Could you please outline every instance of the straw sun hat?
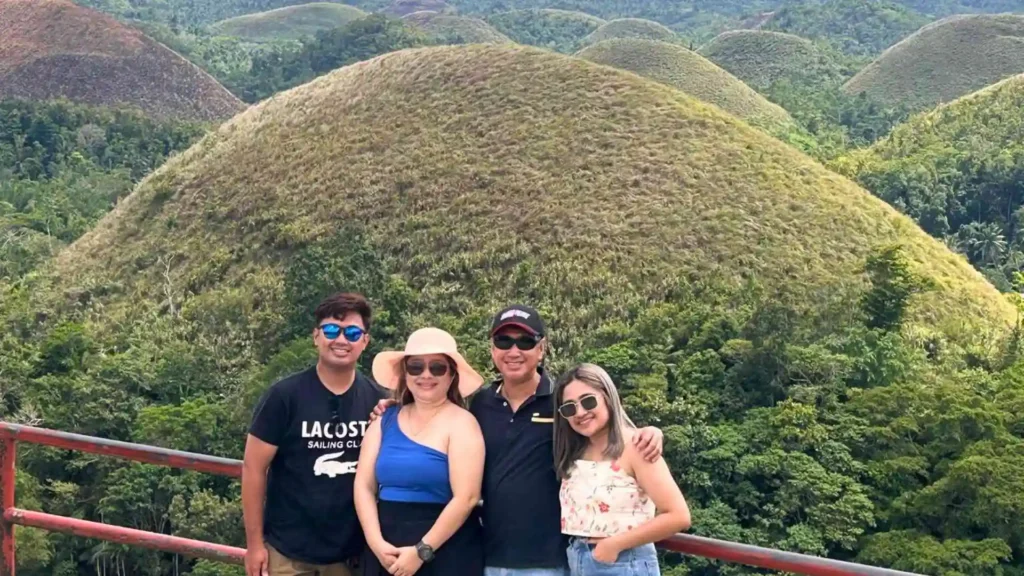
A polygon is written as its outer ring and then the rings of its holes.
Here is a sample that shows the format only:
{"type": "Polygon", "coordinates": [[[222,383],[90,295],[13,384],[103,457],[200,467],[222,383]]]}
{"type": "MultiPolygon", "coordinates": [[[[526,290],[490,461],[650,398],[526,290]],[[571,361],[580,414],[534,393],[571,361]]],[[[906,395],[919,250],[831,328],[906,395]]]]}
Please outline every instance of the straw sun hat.
{"type": "Polygon", "coordinates": [[[459,391],[463,397],[467,397],[483,385],[483,377],[473,369],[458,351],[455,339],[446,331],[436,328],[429,327],[417,330],[410,335],[403,351],[382,351],[375,356],[372,367],[372,373],[377,383],[389,389],[396,389],[401,372],[401,363],[405,357],[435,354],[447,355],[455,362],[459,380],[459,391]]]}

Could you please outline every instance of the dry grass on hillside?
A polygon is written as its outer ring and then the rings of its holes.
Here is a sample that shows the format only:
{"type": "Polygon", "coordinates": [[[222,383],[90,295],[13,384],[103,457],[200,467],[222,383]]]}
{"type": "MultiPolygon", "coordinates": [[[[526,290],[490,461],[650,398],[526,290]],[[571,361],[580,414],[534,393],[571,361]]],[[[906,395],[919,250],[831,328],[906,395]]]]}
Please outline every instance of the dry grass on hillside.
{"type": "Polygon", "coordinates": [[[584,38],[581,42],[582,46],[592,45],[605,40],[630,38],[656,40],[668,42],[678,42],[683,40],[670,29],[659,23],[648,20],[636,18],[624,18],[609,21],[584,38]]]}
{"type": "Polygon", "coordinates": [[[299,248],[359,233],[387,271],[405,280],[415,294],[417,318],[459,317],[469,322],[509,300],[528,299],[560,319],[556,344],[571,358],[602,324],[665,298],[682,281],[722,280],[737,288],[754,279],[772,294],[806,311],[852,310],[865,282],[861,268],[870,250],[880,244],[903,243],[916,271],[936,281],[938,289],[914,301],[911,320],[950,330],[980,330],[1010,323],[1013,310],[973,268],[892,208],[788,146],[679,91],[631,74],[536,48],[508,44],[434,47],[395,52],[349,66],[258,104],[155,172],[91,231],[55,259],[56,294],[88,295],[104,305],[96,326],[111,325],[132,305],[188,290],[199,295],[213,292],[257,309],[281,291],[281,276],[299,248]]]}
{"type": "Polygon", "coordinates": [[[785,33],[753,30],[735,30],[722,33],[700,48],[699,53],[750,86],[759,89],[765,89],[778,80],[812,76],[826,79],[838,75],[838,65],[809,40],[785,33]]]}
{"type": "Polygon", "coordinates": [[[450,12],[455,10],[442,0],[395,0],[381,12],[394,17],[402,17],[415,12],[426,11],[441,13],[450,12]]]}
{"type": "Polygon", "coordinates": [[[845,84],[843,90],[851,94],[864,93],[882,103],[903,103],[914,109],[923,110],[955,99],[1014,75],[1024,72],[1024,15],[969,15],[953,16],[928,25],[889,49],[845,84]]]}
{"type": "Polygon", "coordinates": [[[501,43],[512,42],[512,40],[489,24],[479,18],[437,13],[432,11],[420,11],[404,16],[403,20],[416,26],[433,35],[453,40],[459,43],[501,43]]]}
{"type": "Polygon", "coordinates": [[[314,2],[311,3],[285,7],[254,14],[249,14],[224,20],[211,26],[211,31],[223,35],[239,37],[254,41],[291,40],[314,35],[317,31],[339,27],[369,14],[355,7],[331,2],[314,2]]]}
{"type": "Polygon", "coordinates": [[[97,11],[77,6],[66,0],[0,0],[0,96],[39,100],[61,97],[77,102],[95,105],[132,105],[157,118],[177,118],[206,121],[226,119],[244,108],[243,104],[208,74],[161,44],[97,11]]]}
{"type": "Polygon", "coordinates": [[[680,46],[659,41],[636,39],[616,39],[599,42],[577,53],[578,57],[597,63],[629,71],[676,88],[701,100],[711,103],[736,116],[771,132],[783,132],[794,127],[794,121],[785,110],[769,101],[741,81],[699,54],[680,46]]]}

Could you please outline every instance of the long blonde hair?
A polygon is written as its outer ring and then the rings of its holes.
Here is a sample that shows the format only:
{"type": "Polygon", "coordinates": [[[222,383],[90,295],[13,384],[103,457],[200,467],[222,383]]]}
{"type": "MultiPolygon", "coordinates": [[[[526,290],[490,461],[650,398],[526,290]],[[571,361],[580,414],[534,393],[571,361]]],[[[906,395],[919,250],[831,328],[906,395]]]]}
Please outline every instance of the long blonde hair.
{"type": "Polygon", "coordinates": [[[615,459],[620,457],[625,447],[625,430],[637,428],[625,412],[616,387],[608,373],[602,367],[584,362],[562,375],[558,381],[553,395],[555,406],[555,421],[553,429],[555,466],[559,479],[566,478],[575,462],[584,454],[590,439],[574,431],[568,421],[558,413],[558,407],[564,402],[564,390],[572,381],[579,381],[592,388],[603,396],[609,412],[608,431],[608,444],[603,453],[606,458],[615,459]]]}

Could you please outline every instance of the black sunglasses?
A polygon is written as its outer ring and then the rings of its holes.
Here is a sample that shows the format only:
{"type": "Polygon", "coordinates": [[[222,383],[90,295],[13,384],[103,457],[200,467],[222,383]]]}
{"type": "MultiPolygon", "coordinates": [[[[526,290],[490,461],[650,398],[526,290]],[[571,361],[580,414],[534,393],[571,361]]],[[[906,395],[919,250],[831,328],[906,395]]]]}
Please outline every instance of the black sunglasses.
{"type": "MultiPolygon", "coordinates": [[[[427,366],[424,361],[414,359],[406,362],[406,373],[412,376],[418,376],[423,373],[427,366]]],[[[449,363],[442,361],[436,360],[429,363],[429,370],[432,375],[436,377],[441,377],[448,373],[449,367],[449,363]]]]}
{"type": "Polygon", "coordinates": [[[332,425],[338,425],[341,421],[341,417],[339,411],[340,410],[341,398],[338,394],[331,397],[329,403],[329,407],[331,411],[331,419],[330,421],[332,425]]]}
{"type": "Polygon", "coordinates": [[[598,404],[598,399],[596,395],[592,394],[586,394],[580,397],[578,401],[568,401],[559,406],[558,411],[560,415],[567,419],[575,416],[578,412],[580,407],[586,411],[594,410],[598,404]]]}
{"type": "Polygon", "coordinates": [[[516,338],[506,334],[502,334],[494,337],[493,342],[495,347],[501,350],[509,350],[514,346],[521,350],[531,350],[536,347],[539,341],[536,337],[528,335],[523,335],[516,338]]]}

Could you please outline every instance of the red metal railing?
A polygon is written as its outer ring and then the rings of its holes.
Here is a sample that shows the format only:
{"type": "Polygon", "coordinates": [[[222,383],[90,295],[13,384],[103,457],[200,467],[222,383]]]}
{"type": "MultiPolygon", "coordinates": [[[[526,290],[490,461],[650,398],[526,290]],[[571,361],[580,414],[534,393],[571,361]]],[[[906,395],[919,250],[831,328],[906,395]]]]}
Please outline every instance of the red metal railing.
{"type": "MultiPolygon", "coordinates": [[[[0,526],[0,576],[15,575],[14,525],[28,526],[54,531],[235,564],[243,564],[245,549],[234,547],[16,508],[14,499],[16,443],[23,442],[127,459],[134,461],[233,477],[241,477],[242,461],[228,459],[15,424],[0,422],[0,500],[2,507],[0,526]]],[[[909,573],[684,534],[679,534],[658,544],[661,548],[687,554],[810,576],[920,576],[909,573]]]]}

